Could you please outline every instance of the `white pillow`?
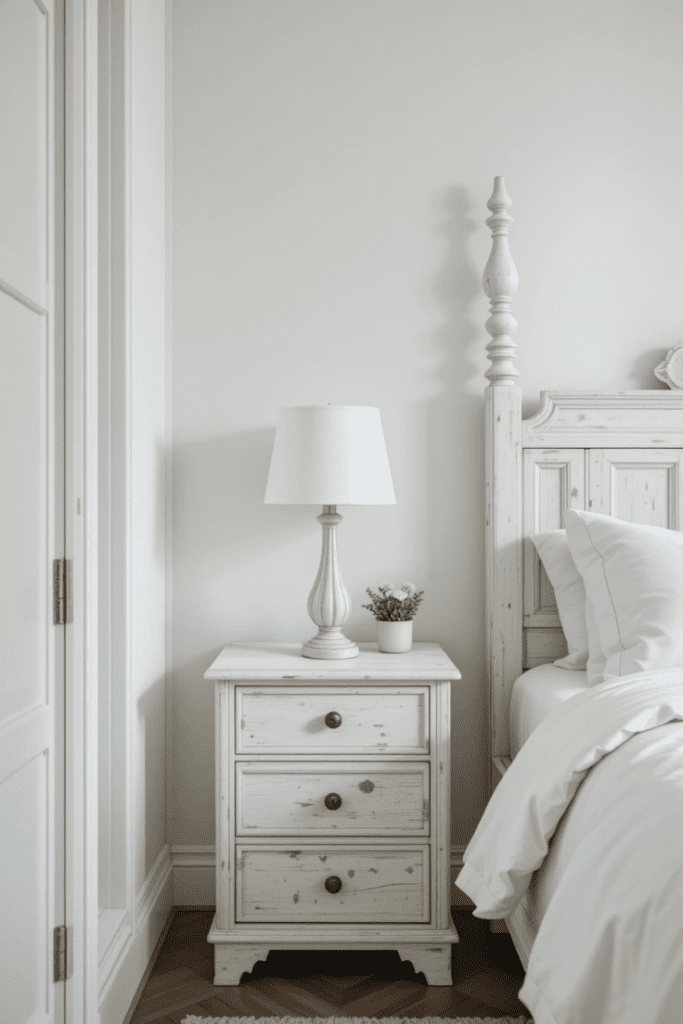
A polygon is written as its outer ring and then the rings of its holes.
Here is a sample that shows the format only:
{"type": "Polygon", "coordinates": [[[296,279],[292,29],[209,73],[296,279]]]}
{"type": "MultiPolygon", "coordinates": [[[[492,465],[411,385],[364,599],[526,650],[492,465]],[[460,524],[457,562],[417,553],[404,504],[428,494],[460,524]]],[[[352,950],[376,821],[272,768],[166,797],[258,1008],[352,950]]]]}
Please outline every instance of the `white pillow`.
{"type": "Polygon", "coordinates": [[[530,537],[538,553],[554,591],[560,620],[565,636],[569,653],[564,657],[555,661],[555,665],[562,668],[581,671],[586,669],[589,652],[589,641],[586,623],[586,595],[582,577],[571,555],[566,530],[557,529],[537,534],[530,537]]]}
{"type": "Polygon", "coordinates": [[[592,686],[603,681],[606,660],[603,654],[598,628],[590,599],[586,597],[585,615],[588,637],[588,659],[586,668],[588,685],[592,686]]]}
{"type": "Polygon", "coordinates": [[[599,514],[567,510],[565,514],[570,551],[584,581],[587,601],[591,603],[605,667],[600,676],[595,666],[589,666],[588,683],[606,681],[633,673],[664,668],[683,667],[683,534],[661,528],[630,523],[599,514]]]}

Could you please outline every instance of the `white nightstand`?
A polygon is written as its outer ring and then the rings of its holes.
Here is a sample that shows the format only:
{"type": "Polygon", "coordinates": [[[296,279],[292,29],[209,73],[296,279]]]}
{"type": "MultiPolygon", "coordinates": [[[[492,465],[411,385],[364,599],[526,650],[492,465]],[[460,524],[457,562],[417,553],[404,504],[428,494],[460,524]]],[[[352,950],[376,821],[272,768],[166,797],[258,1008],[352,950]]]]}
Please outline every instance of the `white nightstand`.
{"type": "Polygon", "coordinates": [[[379,653],[375,644],[362,644],[358,658],[335,661],[302,659],[300,644],[237,643],[226,646],[204,676],[216,681],[217,911],[208,939],[215,944],[215,985],[238,985],[242,974],[274,949],[394,949],[433,985],[451,985],[451,944],[459,940],[450,915],[450,686],[461,674],[437,644],[416,644],[410,653],[395,655],[379,653]]]}

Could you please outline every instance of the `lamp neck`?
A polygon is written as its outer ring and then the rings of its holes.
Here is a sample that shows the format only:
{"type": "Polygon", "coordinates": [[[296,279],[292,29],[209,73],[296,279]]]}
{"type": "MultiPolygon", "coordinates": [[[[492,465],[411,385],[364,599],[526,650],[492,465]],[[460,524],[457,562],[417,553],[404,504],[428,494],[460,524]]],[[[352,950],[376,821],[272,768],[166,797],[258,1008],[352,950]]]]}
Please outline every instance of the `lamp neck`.
{"type": "Polygon", "coordinates": [[[318,521],[324,526],[333,526],[343,521],[343,517],[337,513],[337,505],[323,505],[323,511],[321,515],[317,517],[318,521]]]}

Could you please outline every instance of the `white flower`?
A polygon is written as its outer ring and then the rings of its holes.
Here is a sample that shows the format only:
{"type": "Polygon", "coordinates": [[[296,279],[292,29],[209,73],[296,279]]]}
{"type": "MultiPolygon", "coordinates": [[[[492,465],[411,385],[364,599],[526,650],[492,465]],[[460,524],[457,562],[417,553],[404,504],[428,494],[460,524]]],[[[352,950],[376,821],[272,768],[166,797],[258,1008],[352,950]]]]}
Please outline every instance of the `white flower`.
{"type": "Polygon", "coordinates": [[[397,589],[391,591],[389,596],[401,602],[402,602],[408,598],[408,593],[403,589],[397,589]]]}
{"type": "Polygon", "coordinates": [[[393,588],[393,583],[384,583],[380,585],[379,585],[378,589],[380,590],[384,590],[391,591],[393,588]]]}
{"type": "Polygon", "coordinates": [[[402,584],[402,590],[406,592],[409,595],[413,593],[416,589],[414,583],[402,584]]]}

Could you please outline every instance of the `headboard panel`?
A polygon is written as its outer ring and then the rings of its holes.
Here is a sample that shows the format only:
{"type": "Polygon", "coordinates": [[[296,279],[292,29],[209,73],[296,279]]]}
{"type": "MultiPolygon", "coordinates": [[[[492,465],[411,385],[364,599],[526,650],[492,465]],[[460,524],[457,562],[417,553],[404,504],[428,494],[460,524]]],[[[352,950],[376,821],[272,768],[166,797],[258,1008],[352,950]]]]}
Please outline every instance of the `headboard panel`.
{"type": "MultiPolygon", "coordinates": [[[[512,362],[517,349],[509,334],[517,326],[510,309],[518,278],[507,247],[510,201],[501,178],[496,178],[493,195],[488,205],[494,214],[486,222],[493,229],[493,248],[484,276],[484,288],[491,301],[491,315],[485,326],[493,338],[487,347],[492,364],[487,373],[490,383],[486,393],[486,589],[489,686],[490,751],[493,761],[509,758],[508,709],[512,685],[522,671],[565,655],[566,647],[551,588],[529,536],[534,533],[563,527],[563,513],[566,508],[589,510],[635,522],[683,530],[683,392],[667,390],[604,392],[544,392],[538,413],[526,421],[521,418],[521,389],[515,385],[518,373],[512,362]]],[[[498,781],[494,766],[492,784],[498,781]]]]}

